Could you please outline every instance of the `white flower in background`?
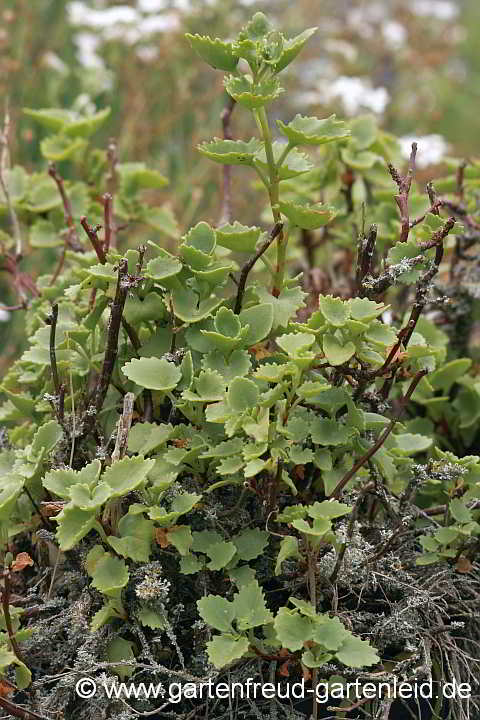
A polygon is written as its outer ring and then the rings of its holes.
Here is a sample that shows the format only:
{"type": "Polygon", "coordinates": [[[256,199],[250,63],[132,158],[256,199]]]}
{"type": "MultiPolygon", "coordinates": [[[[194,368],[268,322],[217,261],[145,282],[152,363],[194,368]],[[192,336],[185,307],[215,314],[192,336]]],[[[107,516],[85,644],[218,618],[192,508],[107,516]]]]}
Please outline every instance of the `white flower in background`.
{"type": "Polygon", "coordinates": [[[8,322],[10,319],[10,314],[9,312],[5,310],[0,308],[0,322],[8,322]]]}
{"type": "Polygon", "coordinates": [[[142,35],[146,35],[154,33],[163,32],[176,31],[180,29],[180,19],[178,13],[168,13],[166,14],[158,15],[143,19],[139,24],[139,28],[142,35]]]}
{"type": "Polygon", "coordinates": [[[449,146],[444,137],[438,134],[432,134],[418,137],[412,136],[406,136],[399,138],[402,153],[406,158],[410,157],[412,143],[416,141],[418,148],[416,158],[416,163],[419,168],[423,168],[440,163],[449,150],[449,146]]]}
{"type": "Polygon", "coordinates": [[[77,58],[80,65],[84,67],[103,69],[105,69],[105,65],[103,59],[97,54],[101,41],[99,37],[92,33],[83,32],[75,34],[74,41],[77,48],[77,58]]]}
{"type": "Polygon", "coordinates": [[[127,5],[118,5],[103,9],[96,10],[89,7],[82,2],[75,1],[68,4],[67,9],[69,15],[70,21],[73,25],[82,25],[98,29],[103,29],[110,26],[118,24],[132,24],[140,21],[140,16],[137,10],[127,5]]]}
{"type": "Polygon", "coordinates": [[[399,49],[406,44],[408,34],[406,28],[400,23],[396,21],[390,20],[383,23],[381,27],[382,34],[384,39],[389,46],[394,49],[399,49]]]}
{"type": "Polygon", "coordinates": [[[339,39],[331,38],[325,40],[324,49],[329,53],[342,55],[348,62],[355,62],[358,55],[358,51],[356,47],[350,43],[339,39]]]}
{"type": "Polygon", "coordinates": [[[379,114],[383,113],[390,99],[390,95],[385,87],[381,87],[373,88],[369,79],[357,77],[341,76],[331,83],[325,84],[321,91],[324,101],[329,102],[336,98],[340,99],[347,114],[352,115],[356,114],[360,109],[365,108],[379,114]]]}
{"type": "Polygon", "coordinates": [[[62,75],[69,75],[70,70],[67,64],[55,53],[51,51],[44,52],[42,59],[42,66],[52,69],[56,71],[62,75]]]}
{"type": "Polygon", "coordinates": [[[411,11],[420,16],[434,17],[445,21],[454,19],[459,14],[459,7],[449,0],[412,0],[410,7],[411,11]]]}
{"type": "Polygon", "coordinates": [[[135,49],[136,54],[141,61],[148,63],[155,61],[159,55],[159,47],[152,45],[147,45],[143,46],[140,46],[135,49]]]}
{"type": "Polygon", "coordinates": [[[138,9],[142,12],[147,13],[153,13],[162,11],[168,7],[168,0],[138,0],[137,5],[138,9]]]}

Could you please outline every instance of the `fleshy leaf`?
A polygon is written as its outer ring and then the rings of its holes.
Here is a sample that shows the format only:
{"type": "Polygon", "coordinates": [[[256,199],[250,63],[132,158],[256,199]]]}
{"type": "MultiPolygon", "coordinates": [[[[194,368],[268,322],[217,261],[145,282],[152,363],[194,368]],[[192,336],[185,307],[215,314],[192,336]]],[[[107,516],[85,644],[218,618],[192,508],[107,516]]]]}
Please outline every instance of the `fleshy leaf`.
{"type": "Polygon", "coordinates": [[[350,131],[344,121],[337,121],[335,113],[326,119],[319,119],[315,117],[307,117],[297,114],[291,122],[286,125],[278,119],[277,124],[282,134],[286,136],[292,145],[321,145],[350,136],[350,131]]]}
{"type": "Polygon", "coordinates": [[[176,387],[181,378],[181,370],[173,363],[168,361],[163,358],[134,358],[123,366],[122,371],[128,379],[145,388],[156,390],[167,391],[171,390],[176,387]]]}
{"type": "Polygon", "coordinates": [[[284,91],[277,78],[273,77],[254,84],[248,80],[246,75],[236,76],[231,75],[226,78],[224,83],[227,93],[239,103],[250,109],[262,107],[277,98],[284,91]]]}
{"type": "Polygon", "coordinates": [[[323,350],[328,361],[331,365],[336,366],[346,363],[355,353],[356,349],[354,343],[350,341],[342,345],[333,334],[326,334],[323,339],[323,350]]]}
{"type": "Polygon", "coordinates": [[[222,164],[233,165],[253,165],[254,160],[256,155],[263,146],[262,142],[256,138],[253,138],[248,141],[234,140],[223,140],[215,137],[212,142],[207,142],[198,146],[198,151],[214,161],[222,164]]]}
{"type": "Polygon", "coordinates": [[[234,55],[232,43],[224,42],[218,38],[213,39],[207,36],[194,35],[187,33],[186,35],[194,51],[206,62],[214,68],[229,72],[234,71],[238,62],[238,56],[234,55]]]}
{"type": "Polygon", "coordinates": [[[221,668],[235,660],[240,658],[248,651],[249,645],[249,641],[247,637],[243,636],[238,636],[224,633],[215,637],[214,639],[206,644],[209,660],[217,669],[221,668]]]}
{"type": "Polygon", "coordinates": [[[262,232],[260,228],[256,227],[249,227],[243,225],[237,221],[232,224],[225,224],[215,230],[217,242],[219,245],[235,252],[240,252],[251,253],[255,252],[257,242],[262,232]]]}
{"type": "Polygon", "coordinates": [[[272,614],[266,607],[263,593],[257,581],[252,582],[243,586],[235,596],[233,601],[235,613],[236,625],[239,630],[247,630],[262,625],[267,624],[273,620],[272,614]]]}
{"type": "Polygon", "coordinates": [[[281,212],[295,225],[303,229],[308,229],[312,230],[323,226],[330,222],[336,216],[337,212],[332,206],[322,205],[302,205],[291,202],[279,202],[281,212]]]}
{"type": "Polygon", "coordinates": [[[147,477],[148,472],[152,470],[155,464],[155,460],[146,460],[141,457],[125,457],[109,466],[102,475],[102,480],[112,488],[112,497],[120,497],[136,489],[144,483],[147,477]]]}
{"type": "Polygon", "coordinates": [[[303,648],[305,642],[311,640],[312,630],[312,623],[310,619],[302,615],[297,610],[290,610],[285,607],[281,607],[276,616],[274,622],[274,628],[277,636],[283,647],[294,652],[303,648]]]}
{"type": "Polygon", "coordinates": [[[205,622],[210,626],[220,631],[230,632],[233,630],[232,625],[235,615],[234,604],[221,596],[212,595],[208,595],[197,601],[197,607],[200,615],[205,622]]]}

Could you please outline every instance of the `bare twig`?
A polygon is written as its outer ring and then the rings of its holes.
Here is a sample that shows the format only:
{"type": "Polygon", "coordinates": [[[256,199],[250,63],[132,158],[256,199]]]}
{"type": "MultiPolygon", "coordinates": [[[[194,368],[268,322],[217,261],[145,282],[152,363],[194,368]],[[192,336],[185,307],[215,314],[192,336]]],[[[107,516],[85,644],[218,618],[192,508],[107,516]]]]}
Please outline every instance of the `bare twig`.
{"type": "Polygon", "coordinates": [[[112,304],[110,316],[108,324],[107,343],[102,370],[95,392],[95,407],[97,414],[102,409],[106,394],[108,390],[113,372],[118,350],[118,339],[124,307],[129,287],[127,282],[128,266],[127,260],[123,258],[119,261],[118,272],[118,276],[115,297],[112,304]]]}
{"type": "Polygon", "coordinates": [[[90,226],[85,216],[81,216],[80,222],[88,237],[94,249],[101,264],[105,264],[106,261],[105,252],[102,244],[98,237],[98,232],[101,226],[90,226]]]}
{"type": "Polygon", "coordinates": [[[17,705],[3,697],[0,697],[0,707],[2,707],[12,716],[20,718],[23,720],[48,720],[44,716],[37,714],[37,713],[17,705]]]}
{"type": "Polygon", "coordinates": [[[116,226],[113,217],[113,197],[110,193],[106,193],[102,196],[102,200],[104,208],[104,227],[105,231],[104,248],[104,254],[108,253],[109,249],[116,247],[116,226]]]}
{"type": "Polygon", "coordinates": [[[337,485],[329,497],[337,498],[345,486],[354,476],[363,465],[379,450],[386,440],[401,417],[407,404],[421,379],[427,374],[427,370],[421,370],[416,374],[400,404],[400,408],[396,414],[371,448],[358,460],[337,485]]]}
{"type": "Polygon", "coordinates": [[[135,397],[133,393],[129,392],[125,394],[123,401],[123,413],[119,419],[115,447],[111,457],[113,463],[123,458],[126,452],[128,443],[128,436],[132,422],[134,401],[135,397]]]}
{"type": "Polygon", "coordinates": [[[109,165],[109,171],[106,177],[108,192],[113,198],[117,188],[117,173],[116,168],[118,160],[117,145],[115,138],[110,138],[107,150],[107,158],[109,165]]]}
{"type": "MultiPolygon", "coordinates": [[[[231,222],[232,216],[231,180],[232,167],[229,165],[224,165],[222,169],[223,179],[223,192],[221,216],[220,215],[219,226],[231,222]]],[[[227,95],[226,103],[221,115],[224,139],[228,140],[232,139],[230,124],[231,118],[236,102],[230,95],[227,95]]]]}
{"type": "MultiPolygon", "coordinates": [[[[435,247],[436,250],[435,257],[429,268],[417,284],[415,300],[407,325],[400,331],[395,347],[399,348],[401,344],[406,349],[411,338],[421,314],[427,302],[431,281],[438,271],[443,258],[444,249],[443,242],[446,237],[455,224],[455,219],[450,216],[439,230],[433,233],[430,241],[424,244],[423,249],[428,249],[435,247]]],[[[383,399],[387,399],[395,378],[395,370],[390,377],[386,379],[381,391],[381,395],[383,399]]]]}
{"type": "Polygon", "coordinates": [[[14,209],[5,175],[10,166],[9,153],[9,145],[10,117],[8,99],[7,99],[4,117],[4,124],[2,133],[0,135],[0,185],[4,194],[15,241],[15,259],[18,263],[23,257],[23,244],[21,230],[17,215],[14,209]]]}
{"type": "Polygon", "coordinates": [[[388,165],[390,173],[398,188],[398,193],[395,197],[396,202],[400,212],[401,226],[400,242],[407,242],[410,228],[408,200],[412,182],[415,171],[415,164],[417,149],[417,144],[412,142],[412,146],[408,170],[405,175],[401,175],[392,164],[388,165]]]}
{"type": "Polygon", "coordinates": [[[5,625],[12,650],[20,662],[25,663],[23,656],[17,642],[13,628],[9,608],[10,604],[11,586],[10,582],[11,574],[9,568],[4,568],[3,575],[4,586],[1,599],[5,625]]]}
{"type": "Polygon", "coordinates": [[[360,237],[357,261],[357,276],[356,280],[357,284],[357,289],[359,293],[359,297],[365,297],[365,292],[362,284],[364,279],[371,271],[372,262],[377,236],[377,226],[372,224],[366,237],[362,233],[360,237]]]}
{"type": "Polygon", "coordinates": [[[53,383],[56,395],[59,396],[60,392],[60,385],[56,357],[56,329],[58,317],[58,302],[52,305],[51,315],[47,317],[46,321],[50,326],[50,330],[49,349],[51,370],[53,383]]]}
{"type": "Polygon", "coordinates": [[[67,236],[67,242],[71,249],[77,252],[84,252],[84,249],[79,240],[73,216],[72,207],[64,186],[64,180],[58,172],[54,163],[49,164],[48,172],[49,176],[53,179],[56,184],[62,200],[65,221],[68,229],[67,236]]]}
{"type": "Polygon", "coordinates": [[[255,254],[246,262],[242,268],[238,284],[235,306],[234,310],[235,314],[239,314],[241,310],[244,292],[248,275],[257,261],[266,251],[283,229],[283,222],[277,222],[274,226],[266,240],[262,244],[255,254]]]}

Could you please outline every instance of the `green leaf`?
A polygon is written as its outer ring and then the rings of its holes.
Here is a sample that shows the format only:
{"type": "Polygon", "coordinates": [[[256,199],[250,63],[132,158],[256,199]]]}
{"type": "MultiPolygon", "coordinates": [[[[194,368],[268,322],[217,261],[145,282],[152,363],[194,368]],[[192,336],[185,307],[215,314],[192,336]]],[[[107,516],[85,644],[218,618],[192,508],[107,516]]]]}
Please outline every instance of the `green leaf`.
{"type": "Polygon", "coordinates": [[[171,527],[168,533],[168,538],[171,543],[178,551],[183,556],[187,555],[191,547],[192,541],[192,534],[189,526],[176,526],[171,527]]]}
{"type": "Polygon", "coordinates": [[[299,558],[300,556],[298,545],[298,539],[293,536],[285,536],[281,541],[275,568],[275,575],[282,575],[282,563],[286,560],[292,557],[295,558],[299,558]]]}
{"type": "Polygon", "coordinates": [[[181,378],[181,370],[173,363],[168,361],[163,358],[135,358],[125,364],[122,369],[123,374],[130,380],[143,387],[154,390],[169,391],[176,387],[181,378]]]}
{"type": "MultiPolygon", "coordinates": [[[[28,175],[23,167],[17,165],[12,168],[7,169],[5,172],[5,179],[11,202],[15,204],[21,201],[24,197],[27,189],[28,181],[28,175]]],[[[1,196],[3,199],[3,189],[1,196]]]]}
{"type": "Polygon", "coordinates": [[[31,672],[27,666],[22,662],[17,659],[14,661],[16,664],[15,673],[16,685],[19,690],[22,690],[26,688],[30,685],[32,678],[31,672]]]}
{"type": "Polygon", "coordinates": [[[462,523],[466,523],[471,522],[472,518],[471,511],[467,508],[465,504],[460,498],[455,498],[450,501],[449,506],[449,511],[451,515],[457,522],[462,523]]]}
{"type": "Polygon", "coordinates": [[[381,303],[377,303],[371,300],[364,298],[355,298],[348,301],[351,317],[355,320],[360,321],[364,323],[368,323],[380,315],[386,310],[387,306],[381,303]]]}
{"type": "Polygon", "coordinates": [[[293,224],[303,229],[308,229],[312,230],[323,226],[330,222],[336,216],[337,212],[332,206],[322,205],[302,205],[284,201],[279,203],[280,210],[293,224]]]}
{"type": "Polygon", "coordinates": [[[312,518],[321,518],[334,519],[348,514],[352,512],[352,508],[335,500],[326,500],[321,502],[316,502],[307,508],[308,515],[312,518]]]}
{"type": "Polygon", "coordinates": [[[30,228],[30,233],[29,240],[31,247],[48,248],[62,246],[64,245],[64,241],[51,222],[44,219],[38,219],[30,228]]]}
{"type": "Polygon", "coordinates": [[[364,150],[372,145],[376,140],[378,132],[377,122],[373,115],[362,115],[351,121],[350,125],[351,129],[352,143],[356,150],[364,150]]]}
{"type": "MultiPolygon", "coordinates": [[[[295,149],[291,150],[286,158],[284,158],[280,167],[278,164],[285,149],[285,144],[277,141],[272,144],[272,151],[274,160],[277,165],[277,171],[279,179],[283,180],[296,177],[304,173],[311,171],[314,167],[309,157],[295,149]]],[[[268,161],[264,147],[257,155],[255,164],[263,170],[266,175],[268,175],[268,161]]]]}
{"type": "Polygon", "coordinates": [[[200,571],[204,568],[204,564],[197,557],[191,553],[185,555],[180,558],[180,572],[183,574],[193,574],[200,571]]]}
{"type": "Polygon", "coordinates": [[[234,660],[241,658],[248,650],[249,646],[249,640],[243,636],[237,636],[230,634],[221,634],[206,644],[208,656],[211,663],[218,669],[219,669],[229,664],[234,660]]]}
{"type": "Polygon", "coordinates": [[[153,534],[153,522],[145,518],[141,515],[136,515],[127,512],[120,520],[118,524],[118,531],[121,537],[109,536],[108,541],[117,554],[138,562],[148,562],[150,558],[151,546],[153,534]]]}
{"type": "Polygon", "coordinates": [[[381,661],[375,649],[370,646],[368,642],[352,635],[346,639],[340,648],[335,654],[338,660],[348,667],[365,667],[375,665],[381,661]]]}
{"type": "Polygon", "coordinates": [[[198,150],[204,155],[214,161],[222,164],[233,165],[246,165],[252,166],[256,155],[264,144],[256,138],[253,138],[248,141],[234,140],[223,140],[215,137],[213,141],[204,143],[198,146],[198,150]]]}
{"type": "Polygon", "coordinates": [[[339,650],[343,643],[352,637],[350,633],[342,624],[338,617],[331,618],[327,616],[317,616],[313,624],[312,639],[320,645],[322,645],[325,649],[334,651],[339,650]]]}
{"type": "Polygon", "coordinates": [[[294,358],[302,355],[303,352],[311,348],[315,341],[315,336],[308,333],[289,333],[276,338],[276,342],[289,356],[294,358]]]}
{"type": "Polygon", "coordinates": [[[226,71],[234,71],[238,62],[238,56],[234,55],[232,43],[224,42],[218,38],[212,39],[208,36],[192,35],[188,32],[186,35],[194,51],[206,62],[214,68],[226,71]]]}
{"type": "Polygon", "coordinates": [[[51,135],[41,141],[40,146],[42,155],[49,160],[54,162],[63,161],[71,158],[78,152],[84,150],[86,142],[81,138],[70,138],[64,135],[51,135]]]}
{"type": "Polygon", "coordinates": [[[276,330],[279,327],[287,327],[290,320],[297,312],[300,308],[304,307],[304,300],[306,293],[302,291],[300,287],[284,288],[278,297],[272,296],[267,287],[257,287],[255,291],[259,298],[260,302],[270,304],[273,310],[273,319],[272,330],[276,330]]]}
{"type": "Polygon", "coordinates": [[[210,626],[220,631],[233,632],[232,623],[235,617],[235,609],[233,603],[220,596],[208,595],[197,601],[197,605],[198,611],[203,620],[210,626]]]}
{"type": "Polygon", "coordinates": [[[257,528],[250,528],[252,529],[247,529],[232,539],[237,551],[238,557],[242,560],[249,561],[261,555],[268,544],[268,533],[257,528]]]}
{"type": "Polygon", "coordinates": [[[63,430],[59,424],[54,419],[40,426],[34,436],[31,447],[30,456],[33,457],[39,456],[42,452],[47,455],[51,452],[63,436],[63,430]]]}
{"type": "Polygon", "coordinates": [[[350,341],[342,345],[334,335],[326,334],[323,339],[323,351],[329,363],[334,366],[342,365],[348,361],[355,353],[356,349],[354,343],[350,341]]]}
{"type": "Polygon", "coordinates": [[[320,445],[342,445],[348,443],[353,433],[353,429],[341,424],[335,420],[317,417],[312,422],[310,431],[313,442],[320,445]]]}
{"type": "Polygon", "coordinates": [[[27,198],[25,204],[28,210],[32,212],[43,213],[47,212],[60,205],[62,201],[57,189],[52,180],[48,177],[34,176],[30,178],[30,186],[27,198]]]}
{"type": "Polygon", "coordinates": [[[57,109],[53,108],[36,110],[28,108],[23,108],[24,115],[33,119],[43,126],[50,130],[59,131],[75,119],[75,113],[64,109],[57,109]]]}
{"type": "Polygon", "coordinates": [[[108,596],[117,596],[120,590],[127,585],[129,576],[125,561],[114,557],[100,546],[96,544],[88,553],[86,559],[86,564],[87,570],[92,579],[92,585],[102,593],[108,596]]]}
{"type": "MultiPolygon", "coordinates": [[[[106,656],[109,663],[128,661],[130,662],[135,661],[135,655],[133,651],[133,643],[118,636],[110,640],[106,649],[106,656]]],[[[121,664],[111,666],[111,670],[119,676],[123,680],[133,674],[135,667],[121,664]]]]}
{"type": "Polygon", "coordinates": [[[228,391],[228,402],[231,408],[236,412],[243,412],[255,407],[258,403],[259,391],[257,385],[252,381],[245,378],[238,377],[233,380],[230,385],[228,391]]]}
{"type": "Polygon", "coordinates": [[[350,136],[350,131],[344,121],[337,121],[335,113],[326,119],[321,120],[315,117],[307,117],[297,114],[293,120],[287,125],[277,119],[277,124],[280,130],[288,139],[291,145],[321,145],[350,136]]]}
{"type": "Polygon", "coordinates": [[[304,643],[311,639],[312,631],[312,623],[310,619],[302,615],[296,610],[290,610],[285,607],[281,607],[276,616],[274,622],[274,626],[275,632],[282,646],[293,652],[303,649],[304,643]]]}
{"type": "Polygon", "coordinates": [[[279,97],[284,90],[275,76],[256,83],[252,83],[247,75],[235,76],[231,75],[225,78],[224,83],[225,88],[228,94],[240,104],[250,109],[256,109],[264,106],[279,97]]]}
{"type": "Polygon", "coordinates": [[[245,226],[236,221],[232,224],[225,224],[215,230],[217,244],[235,252],[255,253],[256,245],[261,234],[261,229],[255,226],[251,227],[245,226]]]}
{"type": "Polygon", "coordinates": [[[235,555],[236,551],[235,545],[231,542],[220,541],[215,543],[210,544],[206,550],[206,554],[209,556],[210,560],[207,567],[211,570],[220,570],[225,568],[235,555]]]}
{"type": "Polygon", "coordinates": [[[94,134],[105,122],[108,118],[112,109],[108,107],[94,114],[78,118],[71,121],[63,128],[66,135],[77,137],[87,138],[94,134]]]}
{"type": "Polygon", "coordinates": [[[321,295],[319,298],[319,307],[323,315],[327,321],[329,323],[335,327],[343,327],[350,316],[350,307],[348,303],[343,301],[339,298],[334,297],[330,295],[325,296],[321,295]]]}
{"type": "Polygon", "coordinates": [[[204,300],[199,300],[198,294],[183,287],[179,287],[173,289],[172,296],[172,301],[175,315],[184,322],[189,323],[195,323],[203,320],[212,314],[213,311],[224,301],[214,295],[204,300]]]}
{"type": "Polygon", "coordinates": [[[432,552],[433,553],[425,553],[420,555],[416,557],[415,564],[419,566],[424,566],[434,564],[440,560],[440,555],[432,552]]]}
{"type": "Polygon", "coordinates": [[[393,328],[378,321],[372,321],[365,335],[365,340],[367,340],[384,347],[388,347],[394,344],[397,338],[397,334],[393,328]]]}
{"type": "Polygon", "coordinates": [[[401,455],[411,456],[425,451],[432,446],[433,442],[432,438],[417,434],[407,433],[394,435],[393,437],[396,442],[398,450],[401,451],[401,455]]]}
{"type": "Polygon", "coordinates": [[[237,628],[240,630],[247,630],[262,625],[267,624],[273,620],[273,615],[266,607],[263,592],[256,580],[241,587],[239,591],[234,597],[233,603],[237,628]]]}
{"type": "Polygon", "coordinates": [[[244,344],[248,347],[256,344],[268,336],[271,330],[273,322],[273,307],[269,304],[264,303],[253,306],[242,311],[239,316],[240,323],[244,327],[248,325],[248,331],[243,340],[244,344]]]}
{"type": "Polygon", "coordinates": [[[305,519],[296,519],[291,522],[293,527],[302,533],[308,536],[319,537],[330,531],[331,527],[330,521],[325,518],[320,517],[315,519],[311,526],[305,519]]]}
{"type": "Polygon", "coordinates": [[[318,30],[315,26],[311,28],[307,29],[300,34],[291,39],[284,41],[281,56],[274,66],[276,74],[280,72],[286,67],[295,59],[311,36],[318,30]]]}
{"type": "Polygon", "coordinates": [[[353,146],[341,149],[341,157],[344,163],[353,169],[362,170],[367,170],[373,167],[378,162],[383,161],[380,155],[367,151],[357,152],[353,150],[353,146]]]}
{"type": "Polygon", "coordinates": [[[141,457],[126,457],[109,465],[102,476],[102,480],[112,489],[112,493],[111,497],[120,497],[138,488],[146,481],[147,475],[153,468],[155,464],[155,460],[146,460],[141,457]]]}
{"type": "Polygon", "coordinates": [[[54,519],[59,523],[56,534],[60,549],[64,551],[70,550],[78,544],[81,539],[87,535],[94,526],[96,521],[96,510],[83,510],[68,504],[54,519]]]}
{"type": "Polygon", "coordinates": [[[147,422],[137,422],[131,429],[128,436],[128,450],[133,453],[145,455],[166,443],[173,433],[173,426],[170,424],[161,424],[159,425],[147,422]]]}
{"type": "Polygon", "coordinates": [[[122,163],[117,165],[117,170],[120,176],[122,192],[125,196],[134,196],[140,191],[146,189],[160,189],[168,184],[168,180],[162,174],[157,171],[147,168],[143,162],[133,162],[131,163],[122,163]]]}
{"type": "Polygon", "coordinates": [[[150,278],[160,283],[164,280],[172,278],[179,273],[182,268],[182,265],[178,258],[174,257],[164,250],[161,250],[159,256],[149,261],[146,267],[145,275],[150,278]]]}
{"type": "Polygon", "coordinates": [[[453,384],[459,379],[466,375],[472,364],[472,360],[469,358],[460,358],[451,361],[440,367],[428,376],[428,380],[431,386],[435,389],[440,389],[447,393],[449,392],[453,384]]]}

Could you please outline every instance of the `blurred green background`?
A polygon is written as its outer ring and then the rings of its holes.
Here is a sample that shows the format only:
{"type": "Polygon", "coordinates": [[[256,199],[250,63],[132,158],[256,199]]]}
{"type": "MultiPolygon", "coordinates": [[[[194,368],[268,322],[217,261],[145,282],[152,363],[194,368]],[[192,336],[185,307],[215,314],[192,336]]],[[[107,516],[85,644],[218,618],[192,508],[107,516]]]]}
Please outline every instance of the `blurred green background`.
{"type": "MultiPolygon", "coordinates": [[[[105,149],[111,136],[117,140],[120,161],[140,160],[167,175],[171,184],[159,192],[161,203],[167,202],[175,213],[181,232],[201,218],[215,224],[219,219],[221,169],[195,152],[196,143],[221,134],[220,114],[225,102],[221,72],[215,72],[196,57],[184,35],[185,31],[226,38],[235,34],[254,12],[261,9],[289,36],[316,25],[319,29],[296,62],[281,76],[287,90],[274,107],[275,117],[288,122],[296,112],[324,117],[333,112],[348,118],[367,111],[375,114],[381,126],[398,135],[407,154],[413,139],[419,142],[418,166],[420,179],[438,175],[445,155],[464,157],[477,153],[480,62],[480,1],[472,0],[236,0],[5,0],[0,5],[0,111],[8,96],[12,117],[10,147],[12,164],[22,164],[30,170],[47,170],[38,146],[45,133],[32,119],[22,115],[22,108],[63,107],[89,113],[109,105],[113,110],[107,123],[94,138],[94,145],[105,149]]],[[[264,203],[243,172],[233,172],[234,215],[244,223],[257,223],[264,203]]],[[[248,113],[239,108],[232,114],[233,137],[248,137],[256,132],[248,113]]],[[[18,328],[17,319],[0,327],[0,339],[7,337],[18,328]]],[[[0,278],[0,302],[13,300],[0,278]]],[[[69,167],[61,168],[68,179],[69,167]]]]}
{"type": "MultiPolygon", "coordinates": [[[[404,138],[408,148],[410,136],[420,139],[419,165],[437,164],[445,153],[465,156],[476,152],[478,125],[477,105],[480,93],[480,3],[476,0],[278,0],[259,2],[235,0],[132,0],[128,2],[93,0],[4,0],[0,28],[0,96],[10,96],[14,128],[11,151],[13,162],[39,168],[45,164],[38,151],[42,132],[32,120],[21,117],[21,107],[62,107],[88,110],[112,105],[112,114],[106,128],[94,140],[103,147],[111,135],[118,140],[121,159],[141,159],[163,171],[170,179],[169,196],[182,228],[203,215],[217,212],[216,184],[220,173],[194,151],[197,142],[221,132],[219,114],[223,105],[222,76],[197,59],[183,35],[187,31],[228,38],[257,10],[265,11],[278,26],[293,34],[315,25],[319,30],[285,79],[287,91],[275,107],[279,117],[290,119],[293,113],[350,116],[367,111],[377,114],[383,126],[404,138]]],[[[239,136],[249,130],[243,126],[245,114],[240,111],[234,117],[234,133],[239,136]]],[[[244,198],[251,208],[251,198],[244,198]]]]}

